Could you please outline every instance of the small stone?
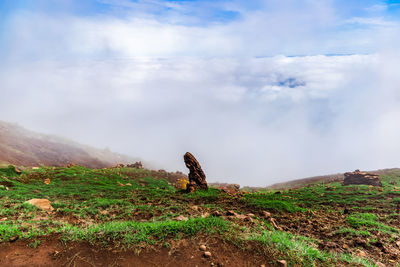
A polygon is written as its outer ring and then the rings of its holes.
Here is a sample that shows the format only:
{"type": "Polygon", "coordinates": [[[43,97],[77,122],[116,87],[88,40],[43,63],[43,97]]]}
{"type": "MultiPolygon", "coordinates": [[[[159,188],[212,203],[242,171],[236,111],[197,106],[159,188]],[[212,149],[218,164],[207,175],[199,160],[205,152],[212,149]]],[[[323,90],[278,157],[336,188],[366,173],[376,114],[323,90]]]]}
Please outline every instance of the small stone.
{"type": "Polygon", "coordinates": [[[175,218],[177,221],[187,221],[188,219],[188,218],[182,215],[179,216],[175,218]]]}
{"type": "Polygon", "coordinates": [[[47,177],[44,181],[45,184],[49,185],[51,182],[52,181],[48,178],[47,177]]]}
{"type": "Polygon", "coordinates": [[[356,255],[359,257],[366,257],[367,255],[365,252],[361,250],[357,250],[356,255]]]}
{"type": "Polygon", "coordinates": [[[283,267],[287,267],[287,263],[286,260],[278,260],[277,262],[278,266],[283,267]]]}
{"type": "Polygon", "coordinates": [[[253,218],[249,216],[248,215],[245,219],[246,222],[250,222],[250,223],[254,222],[253,218]]]}
{"type": "Polygon", "coordinates": [[[270,218],[271,217],[271,213],[266,211],[263,211],[263,216],[266,218],[270,218]]]}
{"type": "Polygon", "coordinates": [[[199,207],[198,209],[198,206],[194,205],[195,206],[191,206],[190,208],[195,211],[198,211],[199,207]]]}
{"type": "Polygon", "coordinates": [[[18,240],[19,238],[19,236],[17,235],[12,237],[9,239],[9,242],[14,242],[18,240]]]}
{"type": "Polygon", "coordinates": [[[123,186],[125,185],[119,182],[117,182],[117,185],[122,187],[123,186]]]}
{"type": "Polygon", "coordinates": [[[380,262],[377,262],[376,265],[378,267],[386,267],[386,265],[380,262]]]}
{"type": "Polygon", "coordinates": [[[222,213],[219,211],[215,211],[211,214],[214,216],[218,217],[222,216],[222,213]]]}
{"type": "Polygon", "coordinates": [[[212,254],[210,253],[212,252],[206,251],[203,253],[203,256],[206,258],[210,258],[212,254]]]}
{"type": "Polygon", "coordinates": [[[202,218],[206,218],[210,216],[211,215],[207,212],[201,215],[202,218]]]}
{"type": "Polygon", "coordinates": [[[236,214],[235,218],[236,217],[238,219],[243,220],[247,218],[247,216],[242,214],[236,214]]]}
{"type": "Polygon", "coordinates": [[[226,213],[227,216],[236,216],[237,215],[235,211],[231,210],[228,210],[226,213]]]}
{"type": "Polygon", "coordinates": [[[202,251],[206,251],[207,249],[205,245],[200,245],[199,249],[202,251]]]}
{"type": "Polygon", "coordinates": [[[252,213],[248,213],[247,216],[250,217],[254,217],[256,216],[252,213]]]}
{"type": "Polygon", "coordinates": [[[55,209],[51,206],[51,202],[49,200],[45,199],[32,199],[28,201],[25,202],[27,203],[37,207],[38,208],[47,211],[52,211],[55,209]]]}
{"type": "Polygon", "coordinates": [[[131,183],[127,183],[126,186],[132,186],[132,184],[131,183]]]}
{"type": "Polygon", "coordinates": [[[400,241],[397,241],[396,244],[400,249],[400,241]]]}

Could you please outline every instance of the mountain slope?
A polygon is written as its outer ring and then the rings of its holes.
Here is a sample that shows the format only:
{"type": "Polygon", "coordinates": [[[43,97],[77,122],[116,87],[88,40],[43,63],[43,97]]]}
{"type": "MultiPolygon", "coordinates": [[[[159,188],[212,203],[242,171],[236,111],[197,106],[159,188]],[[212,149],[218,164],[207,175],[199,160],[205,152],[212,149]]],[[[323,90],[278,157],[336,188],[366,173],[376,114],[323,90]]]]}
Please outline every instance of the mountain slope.
{"type": "Polygon", "coordinates": [[[138,159],[132,158],[106,150],[97,149],[89,146],[79,144],[69,140],[55,136],[36,133],[25,129],[15,124],[0,121],[0,163],[14,164],[22,166],[37,166],[41,165],[54,166],[63,166],[72,163],[92,168],[99,168],[108,167],[120,163],[126,163],[134,161],[138,159]]]}

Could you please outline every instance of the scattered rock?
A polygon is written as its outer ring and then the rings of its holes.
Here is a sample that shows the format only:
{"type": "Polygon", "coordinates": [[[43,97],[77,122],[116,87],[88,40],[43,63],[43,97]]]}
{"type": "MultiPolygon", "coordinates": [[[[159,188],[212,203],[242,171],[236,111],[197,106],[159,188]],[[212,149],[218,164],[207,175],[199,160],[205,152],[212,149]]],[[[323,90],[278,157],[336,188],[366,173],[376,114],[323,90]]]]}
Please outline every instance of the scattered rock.
{"type": "Polygon", "coordinates": [[[49,185],[51,182],[52,181],[48,178],[47,177],[44,181],[45,184],[49,185]]]}
{"type": "Polygon", "coordinates": [[[380,262],[376,262],[376,266],[379,267],[386,267],[386,265],[380,262]]]}
{"type": "Polygon", "coordinates": [[[194,205],[189,208],[193,209],[191,210],[198,211],[199,207],[195,205],[194,205]]]}
{"type": "Polygon", "coordinates": [[[15,172],[19,175],[23,174],[22,173],[22,172],[19,168],[15,167],[13,168],[15,168],[15,172]]]}
{"type": "Polygon", "coordinates": [[[267,219],[271,217],[271,213],[266,211],[263,211],[263,216],[267,219]]]}
{"type": "Polygon", "coordinates": [[[222,216],[222,213],[219,211],[215,211],[211,214],[214,216],[218,217],[222,216]]]}
{"type": "Polygon", "coordinates": [[[226,216],[235,216],[238,214],[236,212],[232,210],[228,210],[226,213],[226,216]]]}
{"type": "Polygon", "coordinates": [[[179,216],[175,218],[175,220],[180,221],[187,221],[188,219],[189,218],[182,215],[179,215],[179,216]]]}
{"type": "Polygon", "coordinates": [[[124,168],[125,166],[126,165],[119,163],[121,164],[118,164],[114,167],[117,168],[124,168]]]}
{"type": "Polygon", "coordinates": [[[206,218],[210,216],[211,215],[207,212],[201,215],[202,218],[206,218]]]}
{"type": "Polygon", "coordinates": [[[132,186],[132,184],[130,183],[128,183],[124,185],[128,186],[132,186]]]}
{"type": "Polygon", "coordinates": [[[237,219],[244,220],[248,217],[247,216],[243,214],[236,214],[236,216],[235,216],[237,219]]]}
{"type": "Polygon", "coordinates": [[[9,243],[10,241],[11,243],[17,241],[19,238],[19,236],[17,235],[12,237],[9,239],[9,243]]]}
{"type": "Polygon", "coordinates": [[[275,229],[280,230],[282,231],[283,229],[277,225],[277,224],[275,219],[271,217],[270,219],[269,219],[272,225],[275,229]]]}
{"type": "Polygon", "coordinates": [[[202,251],[206,251],[207,249],[205,245],[200,245],[199,249],[202,251]]]}
{"type": "Polygon", "coordinates": [[[141,161],[137,161],[139,162],[136,162],[132,164],[128,164],[126,167],[131,168],[143,169],[143,166],[141,161]]]}
{"type": "Polygon", "coordinates": [[[35,206],[39,208],[40,209],[47,211],[52,211],[55,209],[51,206],[51,202],[49,200],[45,199],[32,199],[28,201],[25,202],[27,203],[35,206]]]}
{"type": "Polygon", "coordinates": [[[119,182],[117,182],[117,185],[122,187],[123,186],[125,185],[119,182]]]}
{"type": "Polygon", "coordinates": [[[361,250],[357,250],[356,255],[359,257],[366,257],[367,255],[365,252],[361,250]]]}
{"type": "Polygon", "coordinates": [[[186,166],[189,170],[190,171],[188,176],[189,180],[189,182],[187,185],[187,192],[192,192],[196,190],[197,189],[201,189],[208,190],[208,186],[206,181],[206,177],[200,165],[196,159],[191,153],[187,152],[184,156],[184,161],[186,166]]]}
{"type": "Polygon", "coordinates": [[[252,213],[248,213],[247,216],[250,217],[254,217],[256,216],[252,213]]]}
{"type": "Polygon", "coordinates": [[[33,167],[30,169],[34,170],[38,170],[40,168],[38,167],[33,167]]]}
{"type": "Polygon", "coordinates": [[[246,216],[245,221],[250,222],[254,222],[253,218],[249,216],[246,216]]]}
{"type": "Polygon", "coordinates": [[[397,241],[396,244],[400,249],[400,241],[397,241]]]}
{"type": "Polygon", "coordinates": [[[277,263],[278,266],[283,267],[287,267],[287,263],[286,260],[278,260],[277,263]]]}
{"type": "Polygon", "coordinates": [[[204,257],[206,258],[210,258],[212,256],[211,252],[207,251],[206,250],[203,254],[204,257]]]}
{"type": "Polygon", "coordinates": [[[362,172],[358,170],[353,171],[355,172],[346,172],[344,175],[343,185],[362,184],[382,187],[382,184],[379,178],[379,175],[363,172],[362,172]]]}

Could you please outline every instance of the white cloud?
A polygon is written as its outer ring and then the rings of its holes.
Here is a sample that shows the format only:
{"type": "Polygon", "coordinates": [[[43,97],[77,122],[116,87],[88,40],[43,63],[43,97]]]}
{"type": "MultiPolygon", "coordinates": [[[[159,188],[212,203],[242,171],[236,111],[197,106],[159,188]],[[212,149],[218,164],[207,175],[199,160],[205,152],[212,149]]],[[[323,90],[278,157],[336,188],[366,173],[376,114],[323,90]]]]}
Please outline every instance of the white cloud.
{"type": "Polygon", "coordinates": [[[111,148],[156,162],[163,168],[184,170],[182,155],[188,150],[198,156],[210,179],[252,185],[264,185],[292,178],[356,169],[370,169],[396,166],[396,153],[400,148],[396,141],[400,131],[395,122],[399,114],[399,75],[397,75],[399,54],[394,37],[398,35],[398,25],[374,22],[360,28],[345,28],[332,1],[267,1],[261,10],[246,10],[232,2],[230,8],[242,12],[240,19],[225,23],[214,22],[206,25],[175,23],[187,19],[173,15],[163,22],[153,16],[134,13],[122,19],[111,16],[76,17],[63,14],[57,17],[30,12],[16,13],[8,22],[7,42],[0,68],[0,119],[14,121],[39,131],[64,135],[85,143],[111,148]],[[358,53],[345,56],[323,56],[319,53],[358,53]],[[310,56],[287,57],[282,55],[305,54],[310,56]],[[373,51],[377,53],[361,54],[373,51]]]}
{"type": "Polygon", "coordinates": [[[381,64],[387,59],[381,55],[277,57],[251,59],[197,59],[187,58],[114,60],[96,61],[88,60],[76,61],[67,65],[58,61],[38,62],[16,67],[2,72],[2,119],[11,119],[38,130],[66,135],[82,142],[108,147],[158,162],[160,167],[172,170],[184,168],[181,155],[188,150],[199,156],[211,180],[222,180],[244,184],[263,185],[291,178],[361,168],[391,167],[395,164],[394,151],[399,148],[394,139],[400,132],[400,128],[393,123],[400,110],[396,101],[389,102],[389,106],[383,105],[385,100],[398,94],[394,89],[400,82],[394,75],[392,68],[381,68],[381,64]],[[20,95],[17,106],[8,100],[20,95]],[[395,84],[385,82],[387,78],[395,84]]]}

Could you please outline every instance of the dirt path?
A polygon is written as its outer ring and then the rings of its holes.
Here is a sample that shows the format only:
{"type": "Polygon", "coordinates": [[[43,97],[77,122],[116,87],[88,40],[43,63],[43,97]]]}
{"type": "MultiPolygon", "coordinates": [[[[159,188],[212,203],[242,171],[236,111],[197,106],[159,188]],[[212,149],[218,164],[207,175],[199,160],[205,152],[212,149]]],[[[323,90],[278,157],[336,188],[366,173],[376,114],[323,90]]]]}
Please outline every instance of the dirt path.
{"type": "Polygon", "coordinates": [[[64,266],[68,267],[77,266],[133,266],[137,267],[152,266],[169,266],[173,267],[182,266],[239,266],[258,266],[265,264],[268,266],[273,266],[266,257],[252,250],[251,252],[240,249],[233,245],[214,238],[199,237],[194,239],[187,239],[170,242],[170,247],[148,248],[141,251],[116,249],[104,249],[93,246],[87,243],[79,243],[75,242],[65,245],[60,242],[57,237],[52,237],[41,240],[41,244],[36,248],[29,247],[29,241],[24,240],[11,243],[5,243],[0,245],[0,266],[64,266]],[[209,258],[205,258],[199,248],[200,244],[205,244],[207,248],[213,255],[209,258]]]}

